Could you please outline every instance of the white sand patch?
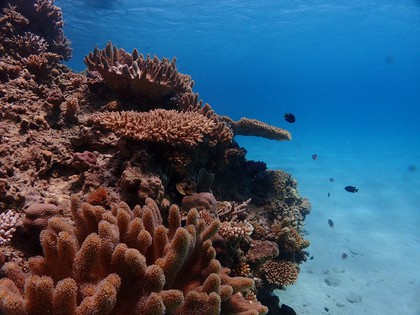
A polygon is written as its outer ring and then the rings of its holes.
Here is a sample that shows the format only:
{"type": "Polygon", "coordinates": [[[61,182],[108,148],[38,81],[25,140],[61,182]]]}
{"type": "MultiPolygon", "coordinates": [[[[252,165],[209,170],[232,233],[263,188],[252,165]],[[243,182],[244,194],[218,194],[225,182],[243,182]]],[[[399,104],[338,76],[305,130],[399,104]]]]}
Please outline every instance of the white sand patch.
{"type": "Polygon", "coordinates": [[[247,159],[266,161],[269,168],[285,170],[298,180],[298,187],[301,195],[309,198],[313,209],[306,221],[307,238],[312,242],[308,250],[314,258],[301,265],[301,272],[297,283],[283,291],[276,291],[282,303],[292,306],[299,315],[328,314],[363,314],[376,315],[391,314],[420,315],[420,199],[420,170],[408,170],[411,164],[417,162],[420,169],[420,153],[405,153],[400,150],[381,150],[376,146],[373,151],[367,143],[363,145],[359,143],[353,147],[339,142],[319,145],[318,150],[310,151],[303,144],[278,143],[261,139],[240,139],[240,143],[248,150],[247,159]],[[348,185],[353,185],[360,189],[358,193],[348,193],[343,188],[348,185]],[[330,228],[328,224],[328,218],[334,222],[334,227],[330,228]],[[310,157],[314,153],[319,155],[315,161],[310,157]],[[342,258],[343,253],[347,253],[347,259],[342,258]]]}

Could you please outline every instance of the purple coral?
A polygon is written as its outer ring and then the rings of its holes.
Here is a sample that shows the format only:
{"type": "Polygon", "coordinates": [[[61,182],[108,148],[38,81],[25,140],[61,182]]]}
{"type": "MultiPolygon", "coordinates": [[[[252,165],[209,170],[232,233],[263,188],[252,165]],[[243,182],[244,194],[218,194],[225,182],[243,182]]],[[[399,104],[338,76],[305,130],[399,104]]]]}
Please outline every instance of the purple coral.
{"type": "Polygon", "coordinates": [[[83,151],[85,152],[75,152],[73,155],[73,159],[71,165],[78,170],[83,171],[87,170],[91,167],[95,165],[96,165],[97,161],[96,155],[94,153],[87,151],[83,151]]]}

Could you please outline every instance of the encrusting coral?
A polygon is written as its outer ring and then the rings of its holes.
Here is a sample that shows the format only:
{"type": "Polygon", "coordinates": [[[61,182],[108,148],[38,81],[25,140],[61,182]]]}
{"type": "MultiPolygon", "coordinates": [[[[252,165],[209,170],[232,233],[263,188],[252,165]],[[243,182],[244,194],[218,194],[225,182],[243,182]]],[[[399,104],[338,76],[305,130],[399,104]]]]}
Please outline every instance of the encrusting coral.
{"type": "Polygon", "coordinates": [[[30,258],[29,263],[31,272],[27,274],[22,273],[15,263],[7,263],[4,268],[7,278],[0,279],[0,309],[7,314],[206,314],[265,314],[268,310],[258,302],[245,300],[241,293],[250,289],[254,285],[250,278],[231,277],[215,258],[216,254],[210,239],[219,229],[219,222],[215,221],[207,227],[198,217],[198,212],[194,209],[189,211],[185,227],[181,227],[181,217],[178,207],[174,205],[170,208],[167,228],[163,225],[159,209],[153,199],[147,199],[143,207],[136,206],[132,211],[124,202],[114,206],[111,211],[85,203],[81,204],[79,199],[73,195],[71,207],[75,228],[62,218],[55,217],[49,220],[48,228],[41,232],[41,240],[44,256],[30,258]]]}

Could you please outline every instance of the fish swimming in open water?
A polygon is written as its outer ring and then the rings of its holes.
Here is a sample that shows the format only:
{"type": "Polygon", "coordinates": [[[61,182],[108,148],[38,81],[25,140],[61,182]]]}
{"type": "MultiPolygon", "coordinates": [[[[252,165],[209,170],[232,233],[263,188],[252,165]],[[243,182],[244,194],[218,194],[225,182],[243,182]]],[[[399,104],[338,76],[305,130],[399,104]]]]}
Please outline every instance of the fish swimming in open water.
{"type": "Polygon", "coordinates": [[[332,220],[330,218],[328,221],[329,226],[332,228],[334,227],[334,224],[332,220]]]}
{"type": "Polygon", "coordinates": [[[348,192],[354,193],[359,191],[358,190],[356,187],[352,186],[346,186],[344,189],[348,192]]]}
{"type": "Polygon", "coordinates": [[[296,120],[294,115],[290,113],[285,113],[284,117],[286,121],[290,123],[294,123],[296,120]]]}

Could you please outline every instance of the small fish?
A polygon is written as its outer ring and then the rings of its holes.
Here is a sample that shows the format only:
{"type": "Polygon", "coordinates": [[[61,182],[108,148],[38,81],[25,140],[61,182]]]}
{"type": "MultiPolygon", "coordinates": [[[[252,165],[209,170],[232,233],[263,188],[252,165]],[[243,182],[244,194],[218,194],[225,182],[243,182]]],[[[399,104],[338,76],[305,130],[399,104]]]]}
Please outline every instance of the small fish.
{"type": "Polygon", "coordinates": [[[330,197],[331,194],[328,192],[327,197],[330,197]]]}
{"type": "Polygon", "coordinates": [[[296,120],[294,115],[290,113],[286,113],[284,116],[285,120],[290,123],[294,123],[296,120]]]}
{"type": "Polygon", "coordinates": [[[329,312],[329,308],[328,307],[324,307],[324,310],[327,312],[329,312]]]}
{"type": "Polygon", "coordinates": [[[345,253],[342,253],[342,256],[341,256],[343,260],[344,260],[349,256],[345,253]]]}
{"type": "Polygon", "coordinates": [[[312,256],[308,259],[311,260],[315,259],[314,258],[314,256],[312,256]]]}
{"type": "Polygon", "coordinates": [[[334,182],[336,180],[333,178],[329,178],[330,183],[331,182],[334,182]]]}
{"type": "Polygon", "coordinates": [[[315,160],[318,158],[317,154],[312,154],[312,159],[315,160]]]}
{"type": "Polygon", "coordinates": [[[352,186],[346,186],[344,189],[348,192],[354,193],[359,191],[358,190],[356,187],[352,186]]]}
{"type": "Polygon", "coordinates": [[[332,229],[334,226],[334,224],[332,220],[330,219],[328,220],[328,224],[332,229]]]}

